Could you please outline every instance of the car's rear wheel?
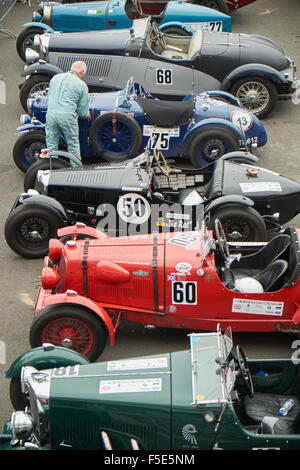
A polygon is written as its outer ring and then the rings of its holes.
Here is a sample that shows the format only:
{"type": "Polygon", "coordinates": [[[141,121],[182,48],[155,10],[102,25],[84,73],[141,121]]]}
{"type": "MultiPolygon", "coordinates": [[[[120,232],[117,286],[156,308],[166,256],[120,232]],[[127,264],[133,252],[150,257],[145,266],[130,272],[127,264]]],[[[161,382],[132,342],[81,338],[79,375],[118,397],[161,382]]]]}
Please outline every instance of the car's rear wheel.
{"type": "Polygon", "coordinates": [[[13,251],[25,258],[35,259],[44,257],[48,254],[49,240],[57,237],[57,229],[62,225],[62,221],[53,213],[45,207],[40,207],[34,204],[27,203],[19,206],[10,212],[6,220],[5,227],[5,234],[6,242],[13,251]]]}
{"type": "Polygon", "coordinates": [[[235,137],[229,132],[227,130],[216,127],[212,127],[210,128],[199,131],[190,144],[189,153],[192,164],[196,167],[202,167],[210,164],[226,153],[238,150],[239,146],[235,137]]]}
{"type": "Polygon", "coordinates": [[[192,4],[193,3],[195,3],[199,5],[208,7],[216,10],[226,14],[229,11],[226,0],[193,0],[192,4]]]}
{"type": "Polygon", "coordinates": [[[40,34],[42,34],[46,31],[42,28],[35,27],[31,27],[23,30],[18,36],[16,42],[16,46],[17,52],[20,58],[24,61],[25,61],[25,52],[27,48],[32,48],[33,44],[34,36],[40,34]]]}
{"type": "Polygon", "coordinates": [[[58,158],[46,158],[44,159],[39,159],[29,167],[25,175],[24,180],[24,190],[27,191],[34,188],[36,182],[37,172],[42,169],[43,171],[51,169],[52,170],[65,168],[71,165],[65,160],[58,158]]]}
{"type": "Polygon", "coordinates": [[[90,143],[97,155],[101,156],[104,160],[111,161],[122,161],[137,156],[141,149],[142,141],[142,133],[140,127],[134,118],[124,113],[116,112],[108,112],[97,117],[91,125],[90,134],[90,143]]]}
{"type": "Polygon", "coordinates": [[[95,361],[100,355],[104,349],[106,344],[106,334],[105,327],[102,320],[97,318],[90,312],[83,308],[72,305],[57,305],[42,309],[34,318],[30,330],[30,343],[33,348],[40,346],[44,343],[50,343],[56,346],[66,347],[75,351],[86,357],[91,361],[95,361]]]}
{"type": "Polygon", "coordinates": [[[240,101],[241,105],[249,111],[255,114],[258,118],[262,118],[271,113],[275,106],[277,101],[277,91],[274,85],[269,80],[257,77],[253,77],[240,80],[233,85],[229,93],[233,94],[240,101]]]}
{"type": "Polygon", "coordinates": [[[47,75],[40,74],[36,74],[29,77],[23,84],[20,90],[20,94],[19,95],[21,104],[24,110],[27,112],[27,99],[32,96],[36,93],[40,91],[45,91],[49,87],[49,83],[52,77],[47,75]]]}
{"type": "Polygon", "coordinates": [[[221,207],[211,214],[210,220],[208,226],[209,229],[214,230],[215,224],[215,220],[218,219],[221,223],[227,239],[230,242],[266,241],[267,236],[266,227],[262,216],[254,209],[252,207],[232,204],[227,206],[221,207]]]}
{"type": "Polygon", "coordinates": [[[24,173],[27,171],[30,166],[38,161],[41,150],[46,147],[46,138],[45,133],[41,130],[33,130],[19,136],[14,145],[13,150],[13,159],[17,167],[24,173]]]}

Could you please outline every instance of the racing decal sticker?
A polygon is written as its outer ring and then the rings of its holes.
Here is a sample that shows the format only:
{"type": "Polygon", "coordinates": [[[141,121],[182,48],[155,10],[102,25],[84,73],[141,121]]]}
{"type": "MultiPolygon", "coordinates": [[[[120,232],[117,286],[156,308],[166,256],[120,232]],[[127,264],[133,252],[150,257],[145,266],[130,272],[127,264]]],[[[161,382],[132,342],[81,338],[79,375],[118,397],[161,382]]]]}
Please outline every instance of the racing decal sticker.
{"type": "Polygon", "coordinates": [[[172,238],[168,240],[168,242],[182,247],[187,248],[191,246],[194,242],[198,240],[198,237],[186,235],[181,233],[176,234],[173,238],[172,238]]]}
{"type": "Polygon", "coordinates": [[[253,118],[250,114],[243,110],[239,110],[237,111],[233,111],[230,118],[231,122],[235,125],[240,129],[244,131],[248,131],[251,127],[253,122],[253,118]]]}
{"type": "Polygon", "coordinates": [[[251,300],[247,299],[242,299],[234,298],[232,304],[232,312],[237,313],[255,314],[262,315],[282,316],[284,304],[284,302],[268,301],[251,300]]]}
{"type": "Polygon", "coordinates": [[[197,440],[195,436],[195,435],[197,432],[196,427],[192,424],[186,424],[182,429],[182,434],[184,439],[190,443],[190,444],[197,445],[197,440]]]}
{"type": "Polygon", "coordinates": [[[222,21],[209,21],[211,22],[185,23],[186,24],[192,28],[194,30],[200,30],[209,31],[222,32],[223,30],[223,25],[222,21]]]}
{"type": "Polygon", "coordinates": [[[192,270],[192,265],[190,263],[186,262],[179,262],[181,263],[177,263],[175,267],[176,271],[180,272],[179,273],[191,275],[190,271],[192,270]]]}
{"type": "Polygon", "coordinates": [[[159,68],[161,69],[156,69],[156,84],[159,85],[171,85],[173,84],[172,79],[172,69],[165,69],[159,68]]]}
{"type": "Polygon", "coordinates": [[[143,125],[143,135],[150,138],[150,143],[151,149],[164,150],[169,150],[169,142],[171,137],[179,137],[180,133],[179,127],[175,128],[164,128],[148,125],[143,125]]]}
{"type": "Polygon", "coordinates": [[[157,357],[159,358],[139,359],[131,359],[127,360],[109,361],[107,364],[107,371],[117,371],[134,370],[147,369],[168,368],[168,357],[157,357]]]}
{"type": "Polygon", "coordinates": [[[279,182],[251,182],[247,183],[240,183],[240,185],[242,192],[246,193],[253,192],[264,192],[268,191],[277,192],[282,192],[282,188],[279,182]]]}
{"type": "Polygon", "coordinates": [[[152,378],[150,379],[136,379],[114,380],[101,380],[99,387],[99,394],[125,393],[153,392],[161,391],[162,387],[162,378],[152,378]]]}
{"type": "Polygon", "coordinates": [[[172,282],[172,303],[174,304],[189,305],[193,305],[197,304],[197,282],[187,281],[181,281],[177,280],[172,282]]]}
{"type": "Polygon", "coordinates": [[[133,193],[128,193],[120,197],[117,204],[117,211],[121,219],[127,223],[142,224],[148,220],[151,213],[151,209],[150,205],[146,199],[141,195],[133,193]]]}

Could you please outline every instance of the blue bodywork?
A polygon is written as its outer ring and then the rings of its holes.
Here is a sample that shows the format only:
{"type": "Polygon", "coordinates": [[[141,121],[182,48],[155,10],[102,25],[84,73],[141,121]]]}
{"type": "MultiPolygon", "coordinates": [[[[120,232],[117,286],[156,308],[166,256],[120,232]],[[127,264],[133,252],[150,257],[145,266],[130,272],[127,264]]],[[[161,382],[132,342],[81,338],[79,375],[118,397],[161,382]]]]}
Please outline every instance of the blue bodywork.
{"type": "MultiPolygon", "coordinates": [[[[132,0],[109,0],[107,1],[88,2],[71,4],[62,4],[54,2],[42,2],[38,11],[34,12],[32,22],[22,25],[27,28],[34,26],[40,27],[51,32],[55,31],[66,32],[79,32],[97,30],[116,29],[131,28],[133,20],[142,16],[135,9],[132,13],[132,0]]],[[[175,0],[169,2],[164,5],[162,11],[158,10],[157,6],[149,7],[145,10],[147,15],[152,16],[162,29],[168,26],[178,26],[182,27],[185,23],[189,32],[199,29],[203,29],[211,31],[220,31],[231,32],[231,17],[212,9],[198,5],[186,3],[179,0],[175,0]]]]}
{"type": "MultiPolygon", "coordinates": [[[[129,81],[127,87],[117,92],[93,93],[89,95],[90,103],[91,121],[79,117],[80,144],[82,159],[87,163],[95,160],[95,154],[99,162],[103,158],[110,161],[103,154],[111,156],[115,161],[121,158],[125,151],[129,154],[127,158],[133,157],[142,152],[147,145],[150,137],[152,149],[160,150],[164,152],[165,157],[189,157],[191,146],[197,136],[205,131],[213,131],[217,137],[217,132],[224,131],[231,135],[237,144],[237,149],[245,150],[264,146],[267,141],[267,134],[263,125],[255,115],[240,107],[238,101],[231,95],[225,92],[210,92],[197,95],[187,95],[183,101],[193,100],[194,106],[193,113],[185,123],[178,126],[158,127],[152,124],[150,118],[146,119],[144,111],[137,100],[142,97],[152,100],[153,106],[163,106],[165,102],[155,99],[136,83],[129,81]],[[104,119],[96,134],[96,142],[91,139],[92,128],[100,117],[104,119]],[[134,134],[130,123],[124,122],[119,118],[126,114],[137,128],[134,134]],[[134,143],[139,139],[140,144],[132,154],[134,143]],[[112,125],[113,115],[117,121],[112,125]],[[98,145],[104,150],[100,153],[98,145]],[[107,116],[107,122],[103,116],[107,116]]],[[[23,125],[17,128],[19,138],[24,134],[35,130],[44,131],[47,108],[47,95],[46,92],[29,101],[28,106],[30,115],[23,115],[22,120],[23,125]]],[[[209,145],[218,149],[219,143],[213,140],[218,138],[213,136],[204,141],[205,148],[199,149],[199,166],[207,165],[212,162],[214,157],[206,156],[210,151],[209,145]]],[[[23,162],[28,168],[33,162],[28,159],[28,149],[24,148],[23,162]]],[[[180,108],[182,102],[172,102],[172,109],[176,114],[176,108],[180,108]]],[[[226,147],[224,153],[232,151],[231,147],[226,147]]],[[[167,121],[171,116],[167,115],[167,121]]],[[[216,158],[222,155],[217,154],[216,158]]]]}

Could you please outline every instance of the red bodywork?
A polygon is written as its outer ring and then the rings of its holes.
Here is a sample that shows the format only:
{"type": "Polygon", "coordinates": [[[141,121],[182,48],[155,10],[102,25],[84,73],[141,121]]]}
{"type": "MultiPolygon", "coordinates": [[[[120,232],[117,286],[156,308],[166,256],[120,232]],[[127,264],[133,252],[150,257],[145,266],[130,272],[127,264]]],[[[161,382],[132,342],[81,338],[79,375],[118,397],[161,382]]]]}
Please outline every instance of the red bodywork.
{"type": "MultiPolygon", "coordinates": [[[[139,0],[139,4],[144,14],[159,14],[162,12],[169,0],[139,0]]],[[[226,0],[227,5],[229,10],[234,10],[242,7],[252,3],[257,0],[226,0]]],[[[197,0],[190,0],[187,2],[198,4],[197,0]]]]}
{"type": "MultiPolygon", "coordinates": [[[[215,330],[218,323],[223,330],[230,325],[233,331],[270,332],[278,331],[299,330],[300,314],[300,283],[298,277],[294,284],[274,292],[247,294],[228,289],[221,281],[215,262],[214,242],[211,233],[204,229],[199,231],[178,233],[170,233],[110,238],[105,234],[94,229],[86,227],[85,234],[98,238],[86,240],[76,240],[64,245],[56,239],[50,241],[49,256],[45,260],[42,277],[42,284],[36,304],[35,313],[47,306],[61,304],[78,304],[101,317],[107,328],[112,345],[114,340],[115,328],[111,319],[124,320],[162,327],[180,328],[198,330],[215,330]]],[[[77,226],[61,229],[57,235],[74,234],[77,226]]],[[[299,250],[300,229],[295,229],[296,244],[299,250]]],[[[80,234],[85,230],[80,225],[80,234]]]]}

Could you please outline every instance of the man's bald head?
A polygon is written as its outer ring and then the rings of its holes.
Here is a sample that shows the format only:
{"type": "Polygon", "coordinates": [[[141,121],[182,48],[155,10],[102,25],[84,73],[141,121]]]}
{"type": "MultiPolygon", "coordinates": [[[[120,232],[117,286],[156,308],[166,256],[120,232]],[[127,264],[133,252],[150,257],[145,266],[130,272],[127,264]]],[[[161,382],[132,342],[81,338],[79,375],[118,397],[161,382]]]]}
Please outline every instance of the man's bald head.
{"type": "Polygon", "coordinates": [[[77,74],[79,78],[83,78],[86,73],[87,69],[86,63],[82,61],[77,61],[73,63],[71,67],[71,71],[76,73],[77,74]]]}

